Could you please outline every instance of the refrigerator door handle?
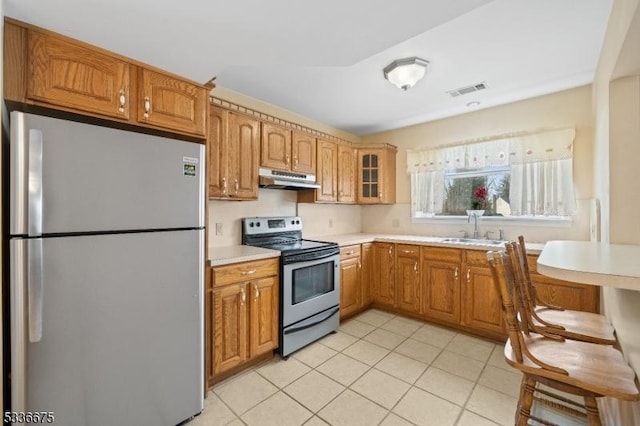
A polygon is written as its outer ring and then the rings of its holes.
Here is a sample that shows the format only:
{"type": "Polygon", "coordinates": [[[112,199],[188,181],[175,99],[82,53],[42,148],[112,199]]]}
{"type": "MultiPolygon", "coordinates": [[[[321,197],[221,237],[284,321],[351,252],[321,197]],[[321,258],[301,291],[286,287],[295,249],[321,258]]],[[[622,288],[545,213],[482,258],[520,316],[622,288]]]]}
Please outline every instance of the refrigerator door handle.
{"type": "Polygon", "coordinates": [[[26,135],[26,129],[25,114],[17,111],[11,112],[10,139],[10,205],[10,234],[15,235],[23,235],[27,234],[28,200],[27,196],[28,190],[28,141],[26,135]]]}
{"type": "Polygon", "coordinates": [[[42,231],[43,184],[42,186],[43,170],[43,135],[42,131],[35,129],[29,129],[29,169],[28,192],[28,227],[30,236],[40,236],[42,231]]]}
{"type": "Polygon", "coordinates": [[[38,342],[42,339],[42,322],[43,300],[43,250],[42,239],[30,239],[28,242],[28,275],[27,280],[29,340],[31,343],[38,342]]]}
{"type": "Polygon", "coordinates": [[[11,388],[12,410],[19,412],[25,411],[26,389],[27,325],[27,316],[25,309],[27,305],[26,283],[28,279],[27,262],[27,241],[23,239],[17,239],[10,242],[11,259],[10,266],[10,274],[11,278],[10,289],[11,342],[11,388]]]}

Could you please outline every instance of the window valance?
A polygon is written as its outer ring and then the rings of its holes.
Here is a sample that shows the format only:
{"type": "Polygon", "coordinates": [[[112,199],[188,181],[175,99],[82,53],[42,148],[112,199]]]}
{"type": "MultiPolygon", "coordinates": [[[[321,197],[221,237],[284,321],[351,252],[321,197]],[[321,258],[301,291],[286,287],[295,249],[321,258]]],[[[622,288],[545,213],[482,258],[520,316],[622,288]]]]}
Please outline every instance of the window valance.
{"type": "Polygon", "coordinates": [[[561,129],[516,136],[502,137],[486,141],[419,150],[408,150],[407,155],[407,173],[413,173],[457,169],[474,169],[493,166],[506,166],[512,164],[523,164],[572,158],[573,144],[575,133],[575,129],[561,129]]]}

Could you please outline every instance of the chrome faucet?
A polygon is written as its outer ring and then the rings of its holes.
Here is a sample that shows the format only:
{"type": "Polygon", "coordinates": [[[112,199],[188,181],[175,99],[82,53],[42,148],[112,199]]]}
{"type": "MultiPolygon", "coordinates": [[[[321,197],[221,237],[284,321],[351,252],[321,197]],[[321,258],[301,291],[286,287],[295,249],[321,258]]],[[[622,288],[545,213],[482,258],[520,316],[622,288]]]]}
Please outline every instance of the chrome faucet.
{"type": "Polygon", "coordinates": [[[478,221],[478,216],[476,212],[471,212],[468,216],[468,224],[469,222],[470,224],[472,216],[474,219],[474,226],[473,237],[474,239],[478,239],[479,238],[478,221]]]}

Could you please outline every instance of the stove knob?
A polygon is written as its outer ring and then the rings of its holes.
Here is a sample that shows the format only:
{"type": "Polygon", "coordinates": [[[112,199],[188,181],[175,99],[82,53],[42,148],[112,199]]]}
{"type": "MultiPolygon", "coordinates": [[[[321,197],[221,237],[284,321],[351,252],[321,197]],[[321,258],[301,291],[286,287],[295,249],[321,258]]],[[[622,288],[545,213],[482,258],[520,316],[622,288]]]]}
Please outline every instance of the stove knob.
{"type": "Polygon", "coordinates": [[[300,220],[296,220],[296,224],[300,224],[300,220]]]}
{"type": "Polygon", "coordinates": [[[294,219],[293,221],[292,219],[291,224],[294,225],[295,223],[294,219]]]}
{"type": "Polygon", "coordinates": [[[256,227],[260,227],[261,225],[260,221],[259,223],[258,221],[256,224],[256,227]]]}
{"type": "Polygon", "coordinates": [[[254,222],[249,222],[249,227],[253,228],[254,226],[254,222]]]}

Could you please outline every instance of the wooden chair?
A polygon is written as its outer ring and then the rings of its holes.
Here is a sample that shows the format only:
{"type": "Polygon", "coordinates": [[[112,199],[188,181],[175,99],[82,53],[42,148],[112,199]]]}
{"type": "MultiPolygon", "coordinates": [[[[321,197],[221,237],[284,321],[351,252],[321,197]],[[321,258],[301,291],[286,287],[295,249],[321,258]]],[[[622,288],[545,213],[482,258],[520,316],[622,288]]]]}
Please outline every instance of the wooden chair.
{"type": "Polygon", "coordinates": [[[640,398],[634,371],[626,363],[621,352],[612,346],[565,339],[557,335],[531,333],[525,321],[531,321],[527,309],[521,309],[518,301],[522,300],[515,282],[512,261],[508,252],[489,252],[487,255],[495,284],[501,299],[503,318],[506,324],[509,337],[505,345],[504,353],[507,363],[522,372],[523,376],[515,422],[517,426],[527,425],[530,419],[546,425],[553,424],[531,414],[531,408],[534,400],[551,405],[573,415],[587,418],[589,426],[597,426],[601,424],[596,398],[606,396],[634,402],[640,398]],[[584,397],[584,405],[548,391],[535,388],[538,383],[565,392],[584,397]],[[548,400],[545,396],[553,397],[553,401],[548,400]]]}
{"type": "Polygon", "coordinates": [[[527,260],[524,238],[519,235],[517,243],[513,243],[517,260],[514,269],[516,284],[520,284],[523,288],[521,293],[524,298],[524,306],[531,310],[531,316],[533,320],[531,326],[533,331],[543,328],[549,333],[560,335],[569,339],[595,343],[616,345],[616,340],[613,327],[604,315],[586,312],[569,310],[547,303],[540,298],[532,281],[527,260]]]}

